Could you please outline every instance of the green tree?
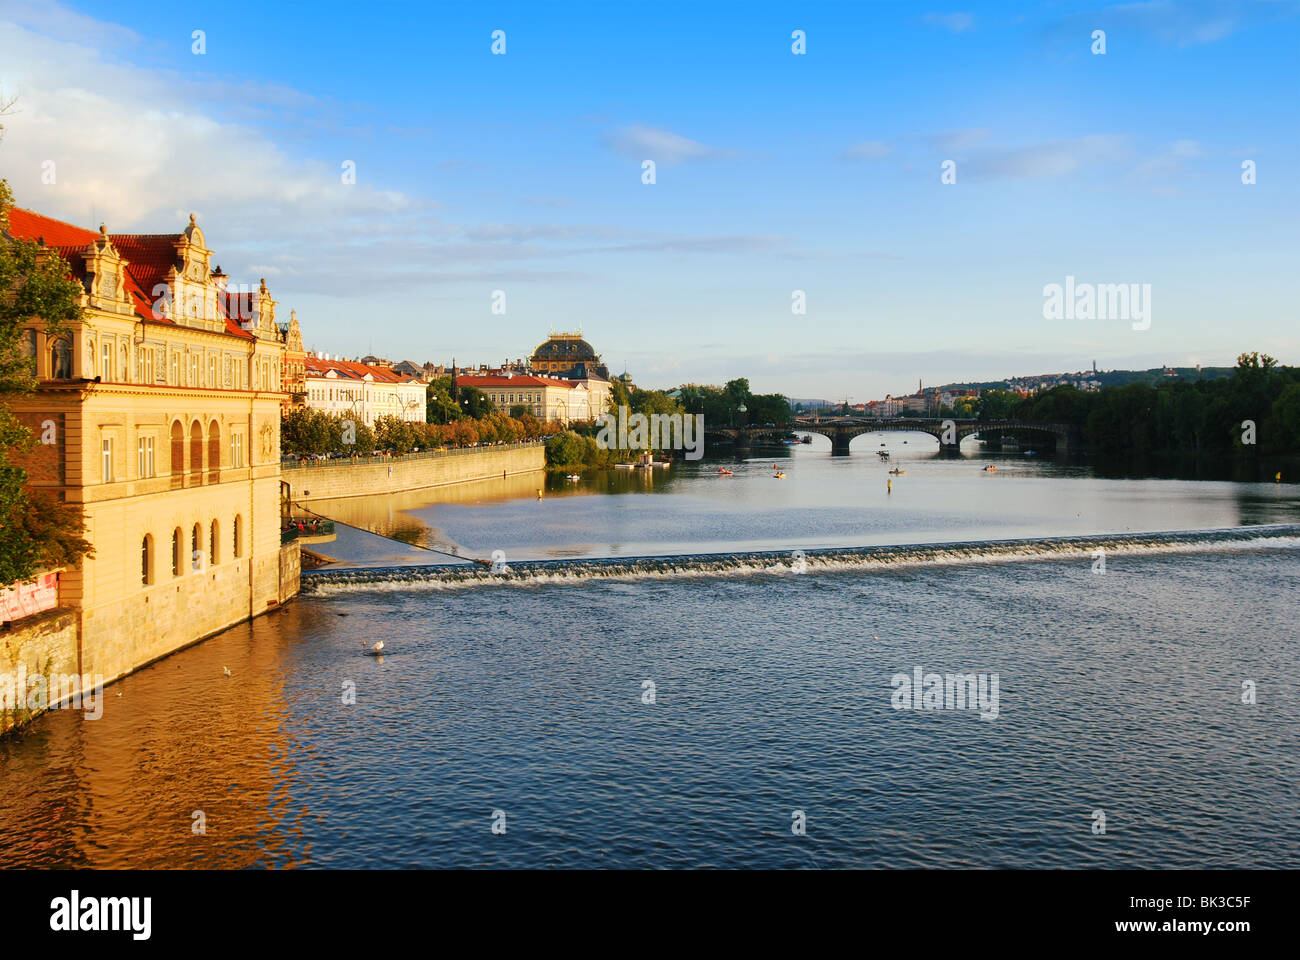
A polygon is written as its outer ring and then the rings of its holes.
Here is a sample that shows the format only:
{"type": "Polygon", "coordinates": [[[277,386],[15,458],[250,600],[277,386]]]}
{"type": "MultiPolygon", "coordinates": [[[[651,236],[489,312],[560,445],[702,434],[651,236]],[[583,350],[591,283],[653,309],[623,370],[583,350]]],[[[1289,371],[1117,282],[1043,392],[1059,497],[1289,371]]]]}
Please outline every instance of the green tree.
{"type": "Polygon", "coordinates": [[[436,424],[445,424],[462,417],[462,411],[457,403],[450,396],[451,380],[450,376],[436,378],[427,385],[426,392],[426,422],[436,424]]]}
{"type": "Polygon", "coordinates": [[[495,406],[486,394],[474,387],[459,387],[459,394],[460,409],[465,416],[476,419],[486,418],[497,410],[495,406]]]}
{"type": "Polygon", "coordinates": [[[584,462],[586,450],[585,438],[572,431],[567,431],[550,438],[546,444],[546,460],[548,465],[559,467],[581,466],[584,462]]]}
{"type": "Polygon", "coordinates": [[[7,181],[0,179],[0,586],[27,579],[43,567],[77,564],[82,557],[92,554],[92,547],[84,538],[84,520],[79,509],[43,491],[31,489],[21,461],[36,445],[31,432],[13,413],[12,401],[35,391],[36,381],[23,336],[24,324],[43,321],[48,333],[57,333],[81,318],[81,287],[72,279],[69,264],[34,242],[9,237],[7,212],[13,204],[7,181]]]}
{"type": "Polygon", "coordinates": [[[1262,430],[1265,449],[1274,452],[1291,452],[1300,451],[1300,379],[1286,385],[1271,406],[1271,418],[1262,430]]]}
{"type": "Polygon", "coordinates": [[[1013,411],[1022,398],[1017,393],[1003,390],[984,390],[981,395],[979,402],[978,419],[982,421],[991,421],[1011,419],[1013,411]]]}
{"type": "Polygon", "coordinates": [[[322,411],[300,407],[292,410],[282,418],[281,433],[281,445],[283,454],[290,456],[303,456],[320,455],[331,452],[341,446],[342,427],[336,431],[330,426],[333,419],[322,411]]]}

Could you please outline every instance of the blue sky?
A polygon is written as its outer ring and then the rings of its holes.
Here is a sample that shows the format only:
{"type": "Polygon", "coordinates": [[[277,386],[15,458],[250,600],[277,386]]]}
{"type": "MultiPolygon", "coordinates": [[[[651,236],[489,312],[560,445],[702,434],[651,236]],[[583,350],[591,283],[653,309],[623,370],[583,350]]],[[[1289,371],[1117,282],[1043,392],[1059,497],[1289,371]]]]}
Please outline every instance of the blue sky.
{"type": "Polygon", "coordinates": [[[177,232],[194,210],[222,267],[236,279],[266,278],[282,310],[296,309],[309,345],[326,352],[466,363],[524,356],[553,329],[581,328],[613,367],[652,387],[749,376],[755,389],[863,400],[929,383],[1081,368],[1230,363],[1240,350],[1261,349],[1300,364],[1296,298],[1300,17],[1296,2],[1155,3],[927,4],[923,3],[387,4],[212,4],[197,8],[169,3],[0,3],[0,87],[19,99],[0,146],[0,169],[24,205],[92,227],[106,219],[112,231],[177,232]],[[1044,320],[1042,287],[1070,275],[1085,283],[1151,283],[1151,328],[1138,331],[1126,320],[1044,320]],[[506,55],[491,55],[492,30],[506,31],[506,55]],[[790,52],[794,29],[806,31],[806,55],[790,52]],[[791,313],[792,290],[805,291],[807,314],[791,313]],[[506,315],[491,313],[493,290],[506,292],[506,315]],[[205,30],[206,54],[192,53],[192,30],[205,30]],[[1242,161],[1255,162],[1257,183],[1242,185],[1242,161]],[[1106,31],[1106,54],[1091,53],[1095,29],[1106,31]],[[42,163],[56,161],[57,182],[41,183],[42,163]],[[356,163],[356,184],[341,183],[342,162],[356,163]],[[956,184],[940,183],[943,161],[955,163],[956,184]],[[641,183],[645,159],[656,161],[656,183],[641,183]]]}

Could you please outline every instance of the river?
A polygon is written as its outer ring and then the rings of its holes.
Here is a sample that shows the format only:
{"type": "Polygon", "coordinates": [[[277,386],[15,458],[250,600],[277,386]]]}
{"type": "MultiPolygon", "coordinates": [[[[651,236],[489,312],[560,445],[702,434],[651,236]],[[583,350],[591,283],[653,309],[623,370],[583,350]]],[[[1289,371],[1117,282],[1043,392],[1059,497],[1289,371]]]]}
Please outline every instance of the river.
{"type": "Polygon", "coordinates": [[[108,689],[101,719],[56,710],[0,743],[0,865],[422,867],[461,866],[572,867],[1300,867],[1298,632],[1300,491],[1295,484],[1103,477],[1092,467],[1006,453],[939,459],[921,439],[895,434],[858,440],[850,458],[831,458],[827,443],[773,451],[743,462],[697,461],[650,474],[589,470],[577,481],[539,475],[435,492],[314,504],[322,513],[408,541],[506,563],[500,575],[350,529],[312,548],[347,561],[338,573],[305,578],[305,595],[289,606],[154,664],[108,689]],[[996,709],[923,709],[898,697],[899,677],[915,673],[997,675],[996,709]],[[386,640],[383,658],[362,656],[361,641],[386,640]]]}

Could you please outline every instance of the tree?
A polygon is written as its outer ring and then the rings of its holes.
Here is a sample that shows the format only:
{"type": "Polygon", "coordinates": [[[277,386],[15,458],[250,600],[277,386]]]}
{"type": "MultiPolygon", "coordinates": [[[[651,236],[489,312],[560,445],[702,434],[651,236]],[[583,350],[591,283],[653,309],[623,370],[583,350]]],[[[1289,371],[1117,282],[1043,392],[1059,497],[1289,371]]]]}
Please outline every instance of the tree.
{"type": "Polygon", "coordinates": [[[451,377],[437,377],[426,386],[426,422],[433,424],[445,424],[462,417],[462,411],[459,406],[451,397],[451,377]]]}
{"type": "Polygon", "coordinates": [[[591,438],[583,437],[572,431],[567,431],[550,438],[546,444],[546,461],[549,466],[562,467],[573,467],[587,465],[590,451],[596,447],[595,442],[591,438]]]}
{"type": "Polygon", "coordinates": [[[1300,380],[1287,384],[1273,404],[1271,410],[1272,416],[1264,432],[1264,444],[1269,449],[1279,451],[1300,451],[1300,380]]]}
{"type": "Polygon", "coordinates": [[[28,579],[42,567],[74,565],[94,550],[84,538],[84,522],[80,509],[27,486],[28,475],[20,461],[37,444],[30,430],[12,413],[12,401],[35,390],[36,380],[30,357],[24,347],[24,323],[43,321],[48,333],[57,333],[81,318],[81,288],[71,277],[71,268],[63,259],[33,242],[9,237],[7,212],[13,201],[7,182],[0,178],[0,586],[28,579]]]}
{"type": "MultiPolygon", "coordinates": [[[[291,456],[307,456],[324,454],[334,449],[334,440],[331,422],[332,418],[321,411],[303,407],[293,409],[282,418],[281,437],[282,452],[291,456]]],[[[341,426],[338,434],[341,442],[341,426]]]]}
{"type": "Polygon", "coordinates": [[[459,387],[459,394],[460,408],[464,415],[476,419],[486,418],[497,409],[491,400],[486,394],[474,387],[459,387]]]}
{"type": "Polygon", "coordinates": [[[1015,392],[999,390],[984,390],[980,396],[978,418],[982,421],[991,421],[1011,419],[1012,411],[1022,398],[1015,392]]]}

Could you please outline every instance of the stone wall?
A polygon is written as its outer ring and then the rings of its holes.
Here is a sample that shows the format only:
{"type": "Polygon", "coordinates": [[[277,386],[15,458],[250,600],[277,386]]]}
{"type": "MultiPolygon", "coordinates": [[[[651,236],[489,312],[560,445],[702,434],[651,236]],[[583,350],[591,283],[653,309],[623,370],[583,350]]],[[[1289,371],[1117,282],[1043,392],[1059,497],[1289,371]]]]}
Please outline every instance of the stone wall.
{"type": "MultiPolygon", "coordinates": [[[[0,629],[0,733],[5,732],[43,712],[41,708],[29,711],[27,702],[37,677],[44,677],[46,692],[56,687],[55,677],[67,677],[81,673],[78,658],[78,618],[75,610],[57,609],[52,611],[15,621],[0,629]]],[[[48,695],[41,701],[48,704],[48,695]]]]}
{"type": "Polygon", "coordinates": [[[61,578],[61,601],[65,597],[63,585],[79,572],[82,655],[82,671],[102,675],[108,683],[173,652],[277,606],[280,601],[279,479],[267,468],[257,468],[268,473],[248,483],[234,482],[183,488],[162,494],[88,503],[85,512],[88,538],[95,544],[95,556],[61,578]],[[143,583],[142,540],[147,534],[151,539],[149,583],[143,583]],[[180,572],[173,570],[172,534],[180,530],[180,572]],[[194,553],[193,527],[199,525],[198,555],[194,553]],[[214,523],[217,549],[211,552],[214,523]],[[240,530],[236,550],[235,526],[240,530]]]}
{"type": "Polygon", "coordinates": [[[298,594],[300,587],[301,561],[301,546],[296,540],[281,546],[279,557],[279,590],[278,601],[281,605],[298,594]]]}
{"type": "Polygon", "coordinates": [[[476,449],[426,457],[395,458],[390,462],[321,462],[302,467],[284,469],[280,478],[290,484],[293,499],[300,502],[368,496],[492,479],[542,470],[545,465],[545,449],[542,443],[532,445],[476,449]]]}

